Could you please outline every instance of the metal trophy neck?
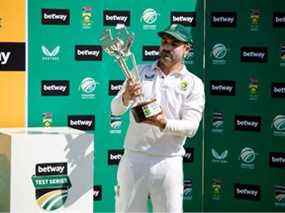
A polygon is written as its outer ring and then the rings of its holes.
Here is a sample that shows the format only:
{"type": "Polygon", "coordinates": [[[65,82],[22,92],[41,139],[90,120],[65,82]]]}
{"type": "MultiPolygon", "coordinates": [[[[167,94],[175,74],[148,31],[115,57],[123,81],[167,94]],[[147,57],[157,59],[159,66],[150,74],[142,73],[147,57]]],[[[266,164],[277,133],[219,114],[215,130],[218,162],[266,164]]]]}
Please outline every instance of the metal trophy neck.
{"type": "MultiPolygon", "coordinates": [[[[111,28],[106,28],[103,32],[103,33],[100,39],[102,44],[102,47],[105,52],[111,56],[115,58],[116,61],[119,65],[124,75],[127,79],[129,79],[140,82],[136,60],[134,55],[131,51],[131,47],[134,41],[134,34],[129,32],[126,28],[125,26],[119,26],[116,30],[116,37],[113,37],[111,28]],[[133,67],[134,73],[131,72],[126,62],[129,58],[133,67]]],[[[139,95],[138,99],[141,103],[144,100],[143,95],[139,95]]]]}

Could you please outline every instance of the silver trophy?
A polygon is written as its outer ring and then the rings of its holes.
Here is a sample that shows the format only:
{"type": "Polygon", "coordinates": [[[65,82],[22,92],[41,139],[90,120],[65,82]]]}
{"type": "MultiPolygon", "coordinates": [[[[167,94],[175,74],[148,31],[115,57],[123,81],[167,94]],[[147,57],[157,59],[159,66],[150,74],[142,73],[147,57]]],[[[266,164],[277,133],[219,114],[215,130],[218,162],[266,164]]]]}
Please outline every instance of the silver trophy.
{"type": "MultiPolygon", "coordinates": [[[[133,43],[134,39],[134,34],[127,31],[126,27],[124,25],[120,25],[116,27],[116,35],[114,38],[112,35],[112,31],[110,28],[106,28],[103,33],[100,39],[103,50],[111,56],[115,58],[116,62],[118,63],[126,78],[131,80],[140,82],[137,66],[134,54],[131,51],[131,47],[133,43]],[[130,70],[127,62],[130,62],[132,69],[130,70]]],[[[148,118],[155,115],[159,114],[161,111],[161,109],[155,98],[149,100],[145,100],[142,94],[141,94],[135,104],[132,108],[132,113],[137,123],[138,122],[142,122],[148,118]]]]}

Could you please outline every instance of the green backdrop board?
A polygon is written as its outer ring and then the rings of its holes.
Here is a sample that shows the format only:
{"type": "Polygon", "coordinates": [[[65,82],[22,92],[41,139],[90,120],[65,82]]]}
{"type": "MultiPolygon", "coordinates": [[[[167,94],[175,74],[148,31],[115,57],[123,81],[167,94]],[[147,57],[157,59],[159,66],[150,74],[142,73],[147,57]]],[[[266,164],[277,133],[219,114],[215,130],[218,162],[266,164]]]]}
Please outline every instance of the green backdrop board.
{"type": "MultiPolygon", "coordinates": [[[[165,0],[152,1],[148,0],[140,1],[129,0],[123,1],[114,0],[74,2],[64,0],[60,1],[37,2],[28,1],[28,34],[29,54],[28,65],[29,69],[28,80],[28,96],[29,100],[28,111],[28,120],[29,126],[69,126],[80,129],[94,132],[95,140],[94,179],[94,212],[114,212],[114,186],[116,182],[116,176],[117,166],[123,152],[122,148],[124,136],[128,125],[128,114],[118,118],[110,114],[110,104],[111,100],[121,87],[124,77],[118,66],[111,57],[103,53],[99,39],[105,27],[113,28],[118,23],[124,23],[130,31],[135,32],[135,42],[133,48],[138,63],[153,63],[157,58],[160,40],[156,33],[171,23],[180,23],[192,28],[195,42],[193,51],[187,57],[185,62],[191,71],[204,79],[203,67],[204,13],[204,6],[202,2],[182,0],[175,1],[165,0]]],[[[198,134],[186,143],[187,154],[184,159],[185,180],[184,201],[184,211],[200,211],[203,205],[202,189],[203,181],[202,177],[203,129],[201,124],[198,134]]]]}
{"type": "Polygon", "coordinates": [[[29,58],[28,64],[29,90],[29,126],[69,126],[95,132],[94,212],[114,211],[114,186],[116,182],[116,169],[122,153],[123,140],[128,124],[128,115],[117,117],[110,115],[110,101],[121,87],[124,77],[113,59],[102,52],[99,39],[104,27],[113,27],[117,22],[127,24],[129,30],[135,33],[135,41],[133,50],[139,63],[152,63],[157,58],[159,42],[157,32],[171,23],[176,22],[192,27],[194,39],[194,49],[187,57],[185,62],[191,71],[205,80],[206,100],[205,122],[201,125],[197,135],[186,143],[187,154],[184,159],[185,182],[184,199],[184,211],[285,211],[285,143],[285,73],[285,3],[281,0],[271,2],[263,0],[254,0],[247,2],[236,1],[229,3],[224,0],[208,0],[204,6],[202,1],[147,1],[139,2],[131,0],[122,1],[112,0],[98,2],[88,1],[77,3],[64,0],[60,2],[28,2],[29,32],[28,40],[29,58]]]}
{"type": "Polygon", "coordinates": [[[285,110],[284,95],[285,76],[284,72],[285,2],[280,0],[274,1],[257,0],[251,1],[234,1],[230,3],[226,1],[208,0],[206,4],[206,46],[205,50],[206,61],[205,68],[207,100],[205,118],[205,211],[285,211],[285,177],[284,168],[285,164],[284,129],[285,122],[284,117],[285,110]]]}

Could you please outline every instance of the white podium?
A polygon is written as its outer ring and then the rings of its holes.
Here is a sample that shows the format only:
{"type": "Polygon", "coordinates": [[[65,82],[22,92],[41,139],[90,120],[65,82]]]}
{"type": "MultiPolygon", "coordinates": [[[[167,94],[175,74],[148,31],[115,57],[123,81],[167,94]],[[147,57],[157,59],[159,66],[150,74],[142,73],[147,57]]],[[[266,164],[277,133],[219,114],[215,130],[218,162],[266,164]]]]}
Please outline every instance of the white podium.
{"type": "Polygon", "coordinates": [[[93,213],[93,156],[94,150],[93,139],[93,135],[85,132],[65,127],[58,128],[26,128],[0,129],[0,212],[23,213],[37,213],[50,211],[55,212],[77,213],[81,212],[88,213],[93,213]]]}

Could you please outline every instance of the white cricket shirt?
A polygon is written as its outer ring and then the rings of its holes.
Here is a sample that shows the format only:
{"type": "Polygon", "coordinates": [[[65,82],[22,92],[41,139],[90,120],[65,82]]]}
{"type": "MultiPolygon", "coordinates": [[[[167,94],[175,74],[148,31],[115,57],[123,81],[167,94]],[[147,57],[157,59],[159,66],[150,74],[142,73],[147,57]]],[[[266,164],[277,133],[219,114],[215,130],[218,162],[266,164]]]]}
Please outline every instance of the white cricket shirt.
{"type": "MultiPolygon", "coordinates": [[[[155,63],[152,65],[150,64],[138,66],[138,73],[141,81],[143,93],[145,99],[156,98],[160,105],[167,119],[167,123],[165,129],[161,131],[158,127],[152,125],[141,123],[136,123],[131,112],[130,113],[130,123],[125,138],[124,148],[128,150],[146,153],[150,155],[165,156],[183,156],[185,152],[183,146],[187,137],[193,137],[198,129],[200,121],[202,117],[205,102],[204,85],[202,81],[196,76],[188,71],[185,66],[178,72],[165,75],[155,63]]],[[[111,110],[113,115],[121,115],[127,111],[135,103],[133,102],[127,107],[122,104],[122,95],[125,89],[125,83],[121,90],[113,99],[111,105],[111,110]]]]}

